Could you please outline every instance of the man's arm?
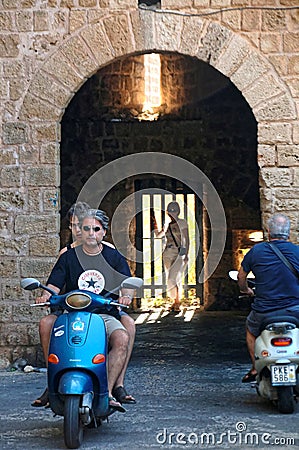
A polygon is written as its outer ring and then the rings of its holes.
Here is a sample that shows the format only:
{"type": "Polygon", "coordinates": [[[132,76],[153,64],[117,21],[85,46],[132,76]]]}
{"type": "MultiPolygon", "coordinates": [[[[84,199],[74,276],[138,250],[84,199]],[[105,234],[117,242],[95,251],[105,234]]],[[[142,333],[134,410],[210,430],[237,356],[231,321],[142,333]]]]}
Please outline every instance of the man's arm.
{"type": "MultiPolygon", "coordinates": [[[[36,298],[35,302],[36,304],[41,303],[47,302],[51,296],[51,294],[47,291],[43,290],[42,295],[36,298]]],[[[51,284],[48,284],[47,287],[48,287],[58,294],[59,294],[60,290],[59,288],[51,284]]]]}
{"type": "Polygon", "coordinates": [[[242,266],[241,266],[238,273],[238,285],[241,293],[251,296],[254,296],[254,292],[248,285],[247,281],[247,277],[248,273],[246,272],[245,271],[242,266]]]}

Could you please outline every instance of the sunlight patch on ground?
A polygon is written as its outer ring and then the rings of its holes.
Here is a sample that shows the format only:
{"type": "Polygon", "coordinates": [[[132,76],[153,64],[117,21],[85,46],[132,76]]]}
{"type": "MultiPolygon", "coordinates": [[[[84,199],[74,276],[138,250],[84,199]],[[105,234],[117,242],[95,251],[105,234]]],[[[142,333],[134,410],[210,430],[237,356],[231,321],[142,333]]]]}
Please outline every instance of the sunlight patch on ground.
{"type": "Polygon", "coordinates": [[[143,312],[140,313],[135,320],[135,324],[138,325],[146,323],[158,323],[170,314],[177,318],[182,318],[185,322],[189,322],[192,320],[196,310],[199,310],[201,308],[198,306],[189,306],[187,307],[181,307],[181,310],[178,312],[172,312],[162,307],[154,308],[149,311],[143,312]]]}

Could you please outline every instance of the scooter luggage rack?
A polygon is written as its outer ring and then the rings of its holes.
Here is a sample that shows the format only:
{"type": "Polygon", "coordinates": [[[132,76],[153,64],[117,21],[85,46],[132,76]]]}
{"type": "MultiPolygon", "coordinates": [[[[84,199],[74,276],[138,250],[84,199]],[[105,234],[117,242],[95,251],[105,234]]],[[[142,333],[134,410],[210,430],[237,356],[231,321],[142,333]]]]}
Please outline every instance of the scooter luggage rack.
{"type": "Polygon", "coordinates": [[[271,323],[266,326],[265,329],[268,331],[274,332],[276,334],[283,334],[296,328],[296,326],[294,323],[286,322],[274,322],[276,323],[271,323]]]}

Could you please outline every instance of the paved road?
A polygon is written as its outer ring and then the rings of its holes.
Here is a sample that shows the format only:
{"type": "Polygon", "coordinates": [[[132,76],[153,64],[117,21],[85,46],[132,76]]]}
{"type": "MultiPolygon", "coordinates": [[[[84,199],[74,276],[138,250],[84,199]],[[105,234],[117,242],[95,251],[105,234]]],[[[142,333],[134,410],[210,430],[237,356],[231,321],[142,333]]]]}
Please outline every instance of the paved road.
{"type": "MultiPolygon", "coordinates": [[[[191,310],[185,315],[177,316],[170,314],[163,317],[158,309],[155,315],[134,316],[139,323],[135,348],[127,376],[127,389],[137,397],[137,405],[128,405],[126,414],[116,413],[97,430],[86,430],[82,449],[94,450],[99,449],[177,449],[181,448],[232,449],[299,449],[299,406],[292,416],[278,414],[275,406],[258,397],[254,390],[239,381],[249,366],[244,337],[244,325],[245,317],[243,312],[202,312],[191,310]]],[[[62,417],[54,417],[50,410],[29,407],[31,401],[43,390],[46,380],[45,374],[16,372],[1,372],[0,387],[1,400],[0,449],[64,449],[62,417]]]]}

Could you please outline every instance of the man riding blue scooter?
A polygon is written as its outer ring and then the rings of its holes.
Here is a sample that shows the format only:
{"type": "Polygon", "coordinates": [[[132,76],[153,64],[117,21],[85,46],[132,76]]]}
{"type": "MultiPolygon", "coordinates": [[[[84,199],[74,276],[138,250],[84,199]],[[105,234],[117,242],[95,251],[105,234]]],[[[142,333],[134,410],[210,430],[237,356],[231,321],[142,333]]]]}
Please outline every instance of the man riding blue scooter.
{"type": "MultiPolygon", "coordinates": [[[[105,236],[109,220],[103,211],[90,209],[86,214],[81,223],[82,237],[82,245],[69,250],[61,255],[55,265],[47,281],[47,286],[58,294],[64,287],[66,292],[78,289],[82,289],[103,295],[109,295],[112,299],[116,299],[120,305],[130,305],[134,290],[122,287],[120,295],[113,293],[124,279],[131,276],[127,262],[116,249],[102,245],[102,240],[105,236]]],[[[129,338],[126,330],[120,322],[119,309],[115,306],[103,306],[97,313],[101,315],[105,322],[109,345],[108,372],[109,407],[121,412],[125,412],[123,406],[112,396],[113,388],[118,385],[118,379],[125,363],[128,347],[129,338]]],[[[59,310],[42,318],[40,322],[40,338],[45,358],[47,362],[51,331],[57,316],[63,312],[59,310]]],[[[42,296],[36,299],[36,303],[42,303],[48,300],[50,296],[49,292],[43,291],[42,296]]]]}

